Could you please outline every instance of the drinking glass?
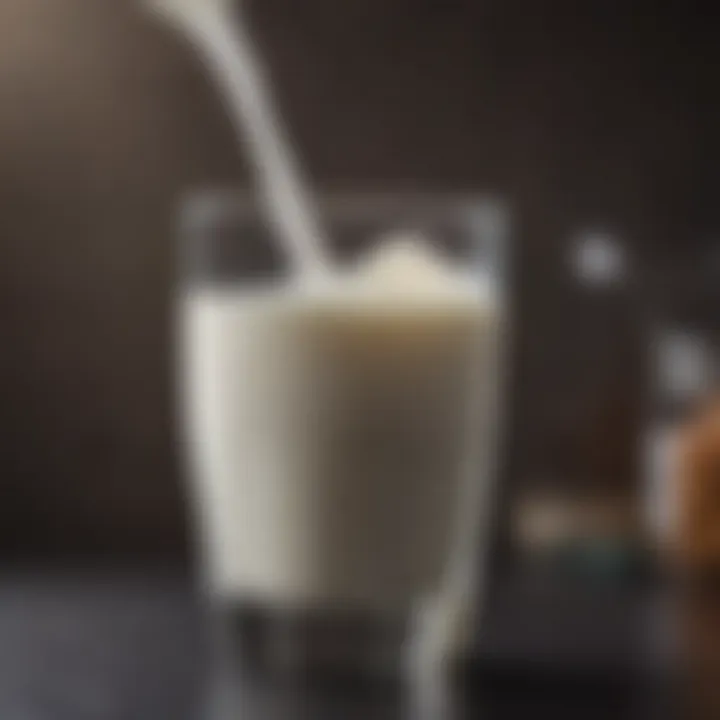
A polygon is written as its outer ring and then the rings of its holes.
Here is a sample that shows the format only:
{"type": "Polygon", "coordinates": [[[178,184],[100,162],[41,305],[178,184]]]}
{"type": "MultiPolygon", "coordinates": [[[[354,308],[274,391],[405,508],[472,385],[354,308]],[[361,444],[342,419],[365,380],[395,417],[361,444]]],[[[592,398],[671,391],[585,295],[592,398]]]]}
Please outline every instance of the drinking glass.
{"type": "Polygon", "coordinates": [[[430,301],[414,315],[392,325],[392,304],[369,311],[371,319],[338,298],[314,301],[299,291],[278,243],[255,202],[233,191],[192,194],[183,204],[180,223],[178,386],[182,403],[182,434],[198,560],[219,669],[232,683],[254,672],[296,677],[374,681],[400,678],[415,640],[428,624],[447,629],[457,608],[479,608],[498,432],[506,322],[507,213],[495,199],[456,195],[350,194],[321,197],[320,209],[332,246],[327,250],[338,272],[353,268],[385,236],[398,233],[426,239],[450,260],[486,308],[466,336],[462,353],[450,351],[458,336],[447,330],[455,321],[430,301]]]}

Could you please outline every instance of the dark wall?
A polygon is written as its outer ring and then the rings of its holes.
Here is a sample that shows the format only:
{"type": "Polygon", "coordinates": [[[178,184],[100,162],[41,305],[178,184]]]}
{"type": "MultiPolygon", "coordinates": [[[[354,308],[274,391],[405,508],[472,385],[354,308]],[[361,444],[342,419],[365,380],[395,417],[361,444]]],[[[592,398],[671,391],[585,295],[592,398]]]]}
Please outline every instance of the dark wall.
{"type": "MultiPolygon", "coordinates": [[[[718,163],[715,22],[689,5],[633,13],[626,3],[572,3],[502,0],[439,2],[427,0],[256,0],[247,6],[298,144],[314,178],[321,187],[480,188],[508,197],[517,214],[519,323],[513,421],[513,472],[522,472],[584,421],[585,443],[598,417],[612,418],[634,382],[624,370],[627,347],[620,339],[602,382],[616,394],[588,390],[583,368],[591,365],[600,327],[612,334],[616,315],[601,312],[590,328],[576,289],[567,281],[562,247],[587,223],[601,223],[620,233],[640,253],[654,255],[713,238],[715,175],[718,163]]],[[[237,156],[228,123],[192,54],[168,31],[148,21],[134,3],[105,0],[7,0],[0,5],[0,413],[0,553],[113,551],[174,552],[183,547],[184,527],[178,463],[174,454],[170,338],[173,251],[172,220],[179,193],[193,186],[247,184],[245,163],[237,156]]],[[[624,431],[611,442],[628,443],[624,431]]]]}

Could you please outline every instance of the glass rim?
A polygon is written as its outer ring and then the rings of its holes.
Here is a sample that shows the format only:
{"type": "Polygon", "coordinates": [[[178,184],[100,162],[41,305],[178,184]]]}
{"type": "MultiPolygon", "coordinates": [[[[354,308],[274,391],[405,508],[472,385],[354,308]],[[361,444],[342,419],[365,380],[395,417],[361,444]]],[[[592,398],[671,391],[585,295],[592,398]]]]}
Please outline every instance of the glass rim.
{"type": "MultiPolygon", "coordinates": [[[[371,190],[336,189],[319,195],[319,210],[329,228],[366,221],[385,223],[401,232],[426,223],[444,225],[448,223],[459,229],[466,238],[469,257],[493,268],[494,274],[506,278],[512,251],[510,217],[507,205],[498,197],[482,192],[387,189],[371,190]]],[[[232,236],[246,228],[273,230],[261,197],[247,189],[227,187],[210,187],[188,192],[181,198],[177,229],[181,242],[181,277],[192,282],[228,282],[255,273],[259,276],[274,277],[285,264],[276,250],[269,249],[256,257],[232,236]]],[[[331,231],[328,241],[333,249],[338,238],[331,231]]]]}
{"type": "MultiPolygon", "coordinates": [[[[493,221],[496,230],[506,230],[510,215],[510,207],[506,200],[495,194],[479,191],[451,190],[415,190],[388,187],[374,190],[352,189],[336,189],[317,192],[318,205],[334,217],[343,216],[352,217],[359,216],[368,211],[393,213],[410,208],[416,216],[430,218],[453,213],[470,220],[493,221]]],[[[198,223],[205,219],[209,221],[223,215],[252,218],[264,213],[262,197],[248,189],[220,186],[187,190],[180,196],[179,205],[181,223],[189,222],[198,223]]]]}

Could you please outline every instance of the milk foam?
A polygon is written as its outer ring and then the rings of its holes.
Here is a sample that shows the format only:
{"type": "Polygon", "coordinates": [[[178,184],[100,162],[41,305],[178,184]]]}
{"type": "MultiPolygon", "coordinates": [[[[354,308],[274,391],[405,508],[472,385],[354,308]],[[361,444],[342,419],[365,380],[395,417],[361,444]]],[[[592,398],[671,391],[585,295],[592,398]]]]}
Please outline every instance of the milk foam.
{"type": "Polygon", "coordinates": [[[274,288],[275,298],[293,295],[299,304],[315,306],[326,311],[347,312],[404,312],[415,311],[428,313],[466,309],[475,312],[492,312],[495,307],[495,295],[489,278],[478,272],[473,273],[453,262],[429,241],[417,234],[397,233],[382,239],[349,267],[338,268],[318,281],[295,277],[290,283],[274,288]]]}

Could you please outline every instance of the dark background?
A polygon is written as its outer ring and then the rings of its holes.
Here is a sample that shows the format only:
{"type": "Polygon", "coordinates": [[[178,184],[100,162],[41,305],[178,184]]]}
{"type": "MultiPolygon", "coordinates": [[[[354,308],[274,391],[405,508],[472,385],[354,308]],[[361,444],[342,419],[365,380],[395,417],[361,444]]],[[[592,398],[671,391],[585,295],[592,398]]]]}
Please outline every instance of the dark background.
{"type": "MultiPolygon", "coordinates": [[[[719,241],[714,202],[720,179],[717,22],[691,3],[545,2],[538,0],[254,0],[246,5],[298,146],[320,189],[475,189],[497,193],[512,204],[515,219],[517,332],[506,483],[516,483],[538,471],[602,472],[630,482],[637,429],[633,420],[642,393],[644,349],[636,319],[637,292],[622,291],[604,299],[586,294],[569,277],[566,248],[580,231],[597,224],[621,236],[637,259],[636,268],[699,264],[695,252],[719,241]]],[[[246,184],[249,178],[223,111],[192,53],[169,31],[148,20],[135,3],[116,0],[3,0],[0,7],[0,553],[1,557],[182,556],[187,546],[172,389],[173,220],[179,196],[189,188],[246,184]]]]}

